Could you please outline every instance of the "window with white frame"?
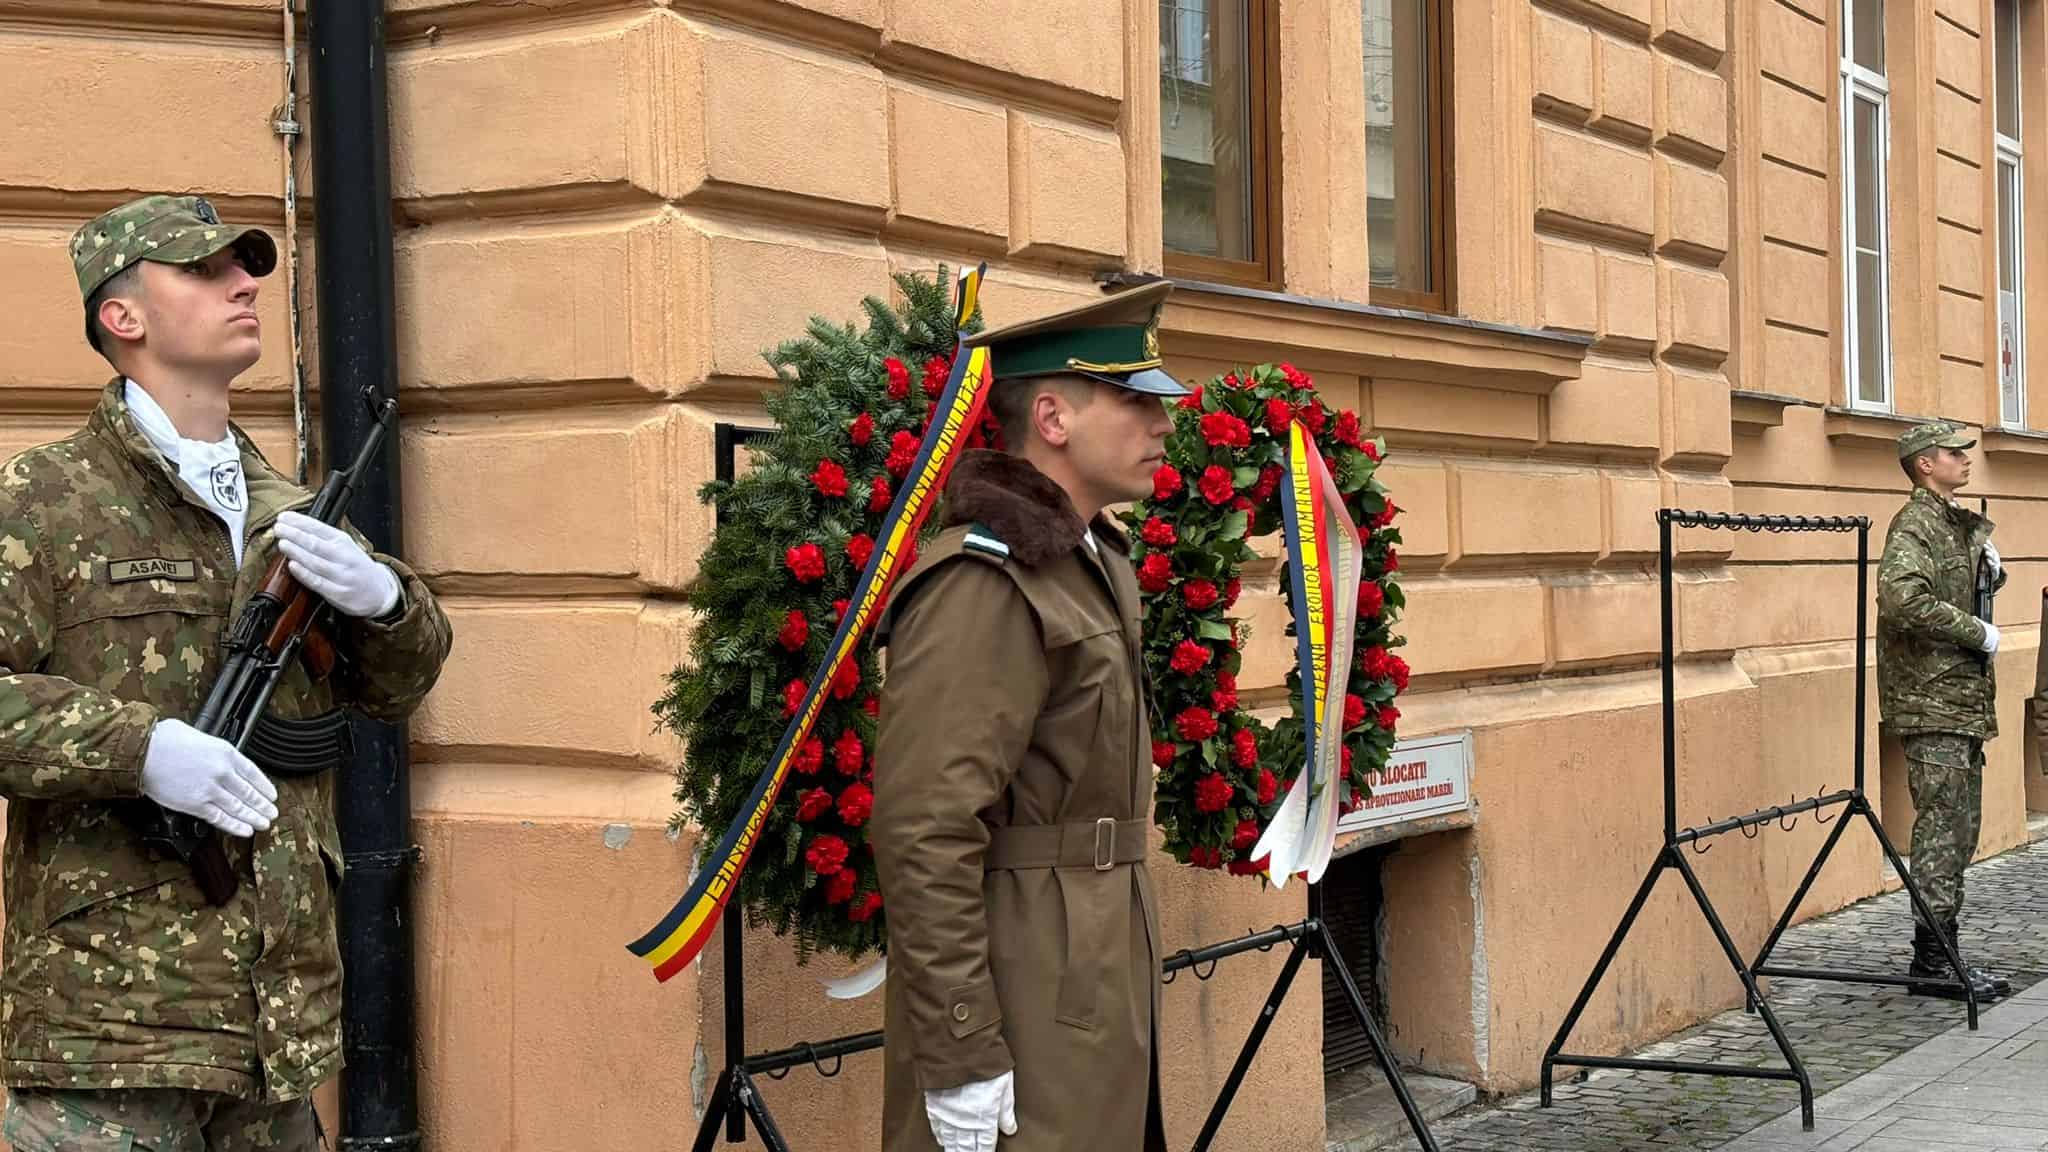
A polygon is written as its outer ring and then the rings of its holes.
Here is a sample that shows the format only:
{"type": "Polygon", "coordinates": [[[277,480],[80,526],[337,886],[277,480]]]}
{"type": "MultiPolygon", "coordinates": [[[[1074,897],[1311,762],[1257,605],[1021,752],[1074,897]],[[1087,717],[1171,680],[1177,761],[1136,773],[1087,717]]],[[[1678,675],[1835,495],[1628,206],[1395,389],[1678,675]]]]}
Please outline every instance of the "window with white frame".
{"type": "Polygon", "coordinates": [[[1847,394],[1852,407],[1890,411],[1892,400],[1890,351],[1886,168],[1889,130],[1884,34],[1884,0],[1843,0],[1841,69],[1844,197],[1846,355],[1847,394]]]}
{"type": "Polygon", "coordinates": [[[2000,419],[2007,428],[2025,426],[2023,279],[2023,170],[2021,144],[2022,84],[2019,66],[2020,0],[1995,0],[1994,20],[1995,86],[1995,166],[1998,264],[1996,364],[2000,390],[2000,419]]]}

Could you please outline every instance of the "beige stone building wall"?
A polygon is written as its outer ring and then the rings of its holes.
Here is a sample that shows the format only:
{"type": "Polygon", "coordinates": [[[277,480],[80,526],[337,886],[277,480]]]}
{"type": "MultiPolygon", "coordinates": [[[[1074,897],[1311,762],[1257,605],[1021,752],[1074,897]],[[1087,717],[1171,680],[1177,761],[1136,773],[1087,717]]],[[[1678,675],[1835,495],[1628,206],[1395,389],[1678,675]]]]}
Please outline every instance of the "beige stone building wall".
{"type": "MultiPolygon", "coordinates": [[[[623,948],[681,892],[694,835],[666,836],[675,743],[653,732],[648,708],[687,643],[679,601],[711,522],[693,494],[710,472],[713,422],[758,419],[766,350],[818,314],[845,321],[897,271],[987,258],[986,315],[998,323],[1090,296],[1098,273],[1162,271],[1157,0],[542,0],[391,0],[390,76],[408,553],[445,599],[459,640],[442,683],[414,724],[422,1104],[435,1148],[644,1148],[685,1138],[721,1055],[718,953],[663,987],[623,948]]],[[[1414,671],[1403,734],[1474,730],[1476,827],[1406,840],[1386,863],[1385,979],[1393,1038],[1415,1062],[1499,1089],[1523,1085],[1656,847],[1658,808],[1656,507],[1872,516],[1882,526],[1904,491],[1888,443],[1899,423],[1845,409],[1839,5],[1835,0],[1454,0],[1449,9],[1454,303],[1463,325],[1368,309],[1360,5],[1354,0],[1278,0],[1282,296],[1183,288],[1168,311],[1166,349],[1177,375],[1290,357],[1390,442],[1414,671]]],[[[139,190],[206,191],[231,217],[281,227],[283,155],[269,124],[282,94],[279,12],[269,0],[0,0],[0,333],[0,451],[73,428],[106,374],[82,342],[62,241],[77,222],[139,190]],[[102,147],[102,118],[126,124],[123,147],[102,147]]],[[[1702,821],[1848,783],[1854,590],[1843,539],[1685,533],[1679,593],[1681,822],[1702,821]]],[[[1997,422],[1990,99],[1992,0],[1918,0],[1890,5],[1892,339],[1897,413],[1997,422]]],[[[1984,851],[2012,846],[2048,796],[2020,734],[2036,645],[2046,439],[1988,434],[1979,470],[2014,578],[2000,604],[2003,739],[1990,747],[1984,851]]],[[[1737,1000],[1707,929],[1674,887],[1660,893],[1579,1030],[1579,1049],[1642,1041],[1737,1000]]],[[[1256,955],[1166,992],[1172,1142],[1189,1140],[1280,960],[1256,955]]],[[[1308,980],[1283,1012],[1224,1147],[1319,1148],[1321,1009],[1308,980]]],[[[1821,836],[1809,820],[1792,833],[1725,841],[1699,864],[1738,943],[1756,945],[1821,836]]],[[[749,939],[750,1048],[874,1027],[877,1004],[831,1005],[778,939],[749,939]]],[[[767,1089],[785,1132],[802,1147],[872,1147],[880,1106],[876,1062],[856,1057],[830,1082],[799,1075],[767,1089]]],[[[1301,915],[1301,894],[1162,867],[1166,939],[1176,949],[1301,915]]],[[[274,461],[292,454],[282,282],[264,292],[267,351],[236,404],[274,461]]],[[[1242,602],[1259,636],[1242,683],[1284,708],[1280,606],[1269,569],[1242,602]]],[[[1806,909],[1835,907],[1883,885],[1876,848],[1852,835],[1806,909]]],[[[1873,742],[1871,778],[1897,837],[1911,820],[1902,778],[1873,742]]],[[[2048,62],[2040,0],[2025,0],[2026,60],[2048,62]]],[[[2034,409],[2048,427],[2048,357],[2031,351],[2034,409]]],[[[2048,150],[2029,122],[2030,177],[2048,150]]]]}

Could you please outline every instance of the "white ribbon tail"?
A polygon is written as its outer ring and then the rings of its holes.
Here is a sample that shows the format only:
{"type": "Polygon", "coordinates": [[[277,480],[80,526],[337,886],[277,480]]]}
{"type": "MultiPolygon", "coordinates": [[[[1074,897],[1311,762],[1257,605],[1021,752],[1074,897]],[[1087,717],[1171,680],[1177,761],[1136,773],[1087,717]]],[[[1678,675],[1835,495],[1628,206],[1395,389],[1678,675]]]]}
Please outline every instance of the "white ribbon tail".
{"type": "Polygon", "coordinates": [[[885,956],[878,959],[871,964],[844,977],[821,981],[829,998],[840,1000],[852,1000],[866,996],[884,983],[887,975],[887,961],[885,956]]]}
{"type": "Polygon", "coordinates": [[[1276,888],[1284,888],[1287,879],[1295,872],[1306,821],[1306,793],[1309,788],[1304,769],[1303,778],[1298,778],[1252,851],[1250,859],[1266,858],[1268,875],[1276,888]]]}

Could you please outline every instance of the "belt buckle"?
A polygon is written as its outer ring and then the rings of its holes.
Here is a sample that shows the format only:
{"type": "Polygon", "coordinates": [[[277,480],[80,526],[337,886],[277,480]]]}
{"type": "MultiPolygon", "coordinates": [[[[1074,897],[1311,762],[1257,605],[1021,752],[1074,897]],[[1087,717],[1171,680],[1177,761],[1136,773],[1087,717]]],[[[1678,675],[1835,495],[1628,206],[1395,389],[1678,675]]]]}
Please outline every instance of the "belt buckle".
{"type": "Polygon", "coordinates": [[[1097,871],[1109,871],[1115,866],[1114,855],[1116,820],[1110,817],[1102,817],[1095,822],[1094,855],[1093,867],[1097,871]]]}

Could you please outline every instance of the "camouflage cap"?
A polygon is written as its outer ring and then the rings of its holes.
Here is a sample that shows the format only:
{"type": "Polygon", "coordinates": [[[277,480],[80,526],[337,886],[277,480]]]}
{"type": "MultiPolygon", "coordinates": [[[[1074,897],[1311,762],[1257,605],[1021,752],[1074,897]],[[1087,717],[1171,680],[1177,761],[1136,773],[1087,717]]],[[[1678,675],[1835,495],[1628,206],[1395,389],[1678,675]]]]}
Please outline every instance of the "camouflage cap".
{"type": "MultiPolygon", "coordinates": [[[[223,223],[204,197],[152,195],[124,203],[79,228],[71,238],[71,252],[82,300],[87,301],[109,279],[139,260],[179,265],[201,261],[229,247],[235,247],[244,265],[253,276],[262,277],[273,271],[278,257],[273,239],[261,229],[235,229],[223,223]]],[[[86,325],[88,341],[93,339],[90,317],[86,325]]]]}
{"type": "Polygon", "coordinates": [[[1936,421],[1914,425],[1899,435],[1898,442],[1899,459],[1903,460],[1935,447],[1966,449],[1974,446],[1977,442],[1959,426],[1945,421],[1936,421]]]}

